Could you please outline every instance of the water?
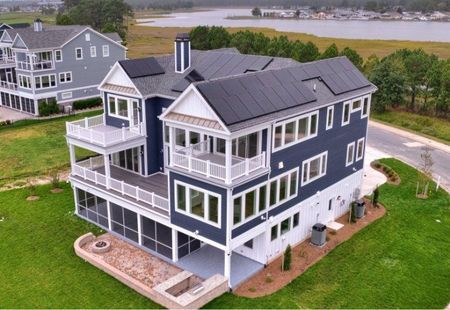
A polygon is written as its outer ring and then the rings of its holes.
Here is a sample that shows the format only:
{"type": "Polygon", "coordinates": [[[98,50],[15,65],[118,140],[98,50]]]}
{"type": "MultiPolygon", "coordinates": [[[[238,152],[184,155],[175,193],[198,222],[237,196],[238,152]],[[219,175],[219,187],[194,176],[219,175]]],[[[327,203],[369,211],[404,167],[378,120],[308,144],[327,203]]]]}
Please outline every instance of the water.
{"type": "Polygon", "coordinates": [[[167,15],[167,18],[145,19],[138,20],[141,22],[145,21],[144,25],[160,27],[194,27],[200,25],[212,25],[228,27],[257,27],[272,28],[279,31],[290,32],[306,33],[322,37],[357,39],[407,40],[416,41],[425,41],[450,42],[450,22],[401,21],[374,21],[352,20],[347,21],[329,20],[300,20],[278,19],[273,20],[267,19],[253,20],[255,19],[226,19],[226,17],[233,16],[250,16],[250,9],[218,9],[210,11],[178,13],[167,15]]]}

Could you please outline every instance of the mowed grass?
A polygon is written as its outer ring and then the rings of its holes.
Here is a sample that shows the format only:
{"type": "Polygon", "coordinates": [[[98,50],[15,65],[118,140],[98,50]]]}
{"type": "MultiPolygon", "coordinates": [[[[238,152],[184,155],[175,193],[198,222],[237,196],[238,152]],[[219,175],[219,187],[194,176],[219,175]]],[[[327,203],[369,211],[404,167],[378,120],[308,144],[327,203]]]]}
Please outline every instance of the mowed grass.
{"type": "Polygon", "coordinates": [[[385,216],[353,236],[350,240],[342,244],[306,272],[280,291],[265,297],[253,299],[238,297],[231,294],[223,295],[209,304],[207,308],[438,308],[443,309],[450,301],[450,196],[442,190],[430,193],[430,199],[424,200],[415,198],[417,174],[416,170],[394,159],[381,160],[399,173],[402,182],[399,186],[383,185],[380,191],[381,202],[386,206],[387,212],[385,216]]]}
{"type": "Polygon", "coordinates": [[[450,121],[444,119],[426,116],[404,111],[387,111],[380,114],[374,113],[370,114],[372,119],[386,123],[395,127],[400,127],[427,137],[436,139],[439,141],[450,145],[450,121]]]}
{"type": "MultiPolygon", "coordinates": [[[[442,58],[450,58],[450,43],[440,42],[419,42],[407,41],[385,40],[368,40],[319,37],[312,35],[303,33],[281,32],[268,28],[228,28],[229,33],[233,33],[242,30],[248,30],[256,32],[261,32],[270,37],[276,36],[285,35],[291,40],[299,40],[305,42],[310,41],[317,45],[321,53],[330,45],[334,43],[341,49],[348,47],[355,49],[365,60],[373,53],[379,57],[383,57],[397,50],[405,48],[412,49],[423,48],[426,52],[435,54],[442,58]]],[[[188,32],[191,28],[161,27],[144,26],[137,24],[130,23],[127,41],[129,50],[127,55],[131,58],[138,58],[153,55],[173,53],[173,40],[178,32],[188,32]]]]}
{"type": "Polygon", "coordinates": [[[15,190],[0,193],[0,219],[4,218],[0,223],[0,268],[1,272],[0,281],[0,308],[158,308],[156,304],[143,297],[100,270],[85,262],[74,253],[73,244],[78,237],[88,232],[99,234],[101,230],[73,215],[74,206],[73,193],[70,185],[62,184],[64,192],[56,194],[50,193],[50,186],[37,186],[37,194],[41,197],[39,201],[26,202],[27,190],[15,190]]]}
{"type": "MultiPolygon", "coordinates": [[[[0,128],[0,186],[22,178],[26,178],[32,176],[48,174],[51,170],[61,170],[69,168],[69,155],[68,148],[65,137],[65,122],[96,115],[103,113],[100,111],[91,111],[82,114],[49,120],[27,120],[19,121],[8,127],[0,128]]],[[[90,152],[81,150],[77,154],[81,158],[90,154],[90,152]]]]}
{"type": "Polygon", "coordinates": [[[35,19],[39,18],[45,23],[51,24],[55,24],[55,19],[56,15],[44,15],[40,13],[16,12],[9,12],[7,13],[1,13],[0,18],[0,24],[3,23],[10,24],[23,23],[27,23],[32,24],[35,19]]]}
{"type": "MultiPolygon", "coordinates": [[[[338,247],[288,286],[269,296],[253,299],[243,298],[227,293],[210,303],[207,308],[442,308],[450,301],[450,248],[450,196],[441,190],[426,200],[415,199],[415,181],[418,173],[412,168],[396,160],[382,160],[399,173],[402,181],[400,186],[382,185],[380,198],[387,210],[386,215],[358,233],[351,239],[338,247]]],[[[31,202],[26,201],[27,191],[22,189],[0,193],[0,224],[0,269],[2,273],[0,280],[0,308],[154,308],[158,306],[79,258],[73,253],[73,243],[76,238],[89,231],[99,234],[100,230],[73,215],[73,193],[68,185],[63,185],[64,192],[57,194],[49,194],[50,186],[38,186],[39,201],[31,202]]]]}

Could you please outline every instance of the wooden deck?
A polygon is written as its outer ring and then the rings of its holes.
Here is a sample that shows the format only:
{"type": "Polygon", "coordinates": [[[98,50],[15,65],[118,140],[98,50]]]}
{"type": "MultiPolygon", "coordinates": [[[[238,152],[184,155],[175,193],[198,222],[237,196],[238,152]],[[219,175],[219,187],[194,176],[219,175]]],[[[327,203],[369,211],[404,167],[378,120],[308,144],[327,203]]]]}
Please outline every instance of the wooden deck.
{"type": "MultiPolygon", "coordinates": [[[[167,175],[162,173],[158,173],[148,177],[141,176],[137,174],[130,172],[112,165],[111,166],[111,178],[130,184],[130,185],[137,186],[146,191],[153,192],[161,197],[168,198],[168,182],[167,175]]],[[[96,169],[100,173],[105,174],[104,166],[96,169]]]]}

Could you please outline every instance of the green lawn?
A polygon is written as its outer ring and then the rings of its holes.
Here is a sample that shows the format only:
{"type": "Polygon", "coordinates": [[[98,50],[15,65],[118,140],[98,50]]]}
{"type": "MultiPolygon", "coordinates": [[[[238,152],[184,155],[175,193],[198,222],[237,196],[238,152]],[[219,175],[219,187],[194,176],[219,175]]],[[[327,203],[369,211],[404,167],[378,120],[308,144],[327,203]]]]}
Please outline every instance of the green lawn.
{"type": "Polygon", "coordinates": [[[32,24],[33,22],[36,18],[40,18],[44,23],[54,24],[56,15],[43,15],[39,13],[11,12],[7,12],[9,13],[1,13],[0,22],[1,23],[11,24],[24,23],[32,24]]]}
{"type": "Polygon", "coordinates": [[[443,119],[421,115],[404,111],[387,111],[381,114],[375,113],[370,114],[372,119],[383,122],[396,127],[403,128],[407,130],[415,132],[427,137],[434,138],[439,141],[450,145],[450,121],[443,119]]]}
{"type": "MultiPolygon", "coordinates": [[[[69,156],[68,149],[65,138],[65,122],[100,114],[100,111],[92,111],[81,114],[49,120],[29,120],[19,121],[10,126],[0,128],[0,186],[25,177],[47,174],[51,170],[55,170],[67,169],[69,166],[69,156]]],[[[86,156],[91,153],[80,150],[76,154],[81,157],[86,156]]]]}
{"type": "MultiPolygon", "coordinates": [[[[428,200],[419,200],[414,197],[416,174],[415,170],[396,160],[385,161],[399,173],[403,183],[399,186],[385,185],[381,188],[381,199],[388,211],[385,217],[372,224],[338,247],[305,273],[279,292],[263,298],[249,299],[227,294],[208,304],[207,308],[443,308],[450,300],[450,249],[450,196],[442,191],[432,194],[428,200]]],[[[73,216],[73,198],[69,185],[64,185],[65,192],[58,194],[49,193],[50,186],[37,187],[41,200],[34,202],[26,202],[27,190],[16,190],[0,193],[0,217],[7,217],[0,225],[0,288],[0,308],[153,308],[157,306],[99,270],[84,262],[73,253],[73,242],[80,235],[89,231],[99,232],[97,228],[73,216]]]]}

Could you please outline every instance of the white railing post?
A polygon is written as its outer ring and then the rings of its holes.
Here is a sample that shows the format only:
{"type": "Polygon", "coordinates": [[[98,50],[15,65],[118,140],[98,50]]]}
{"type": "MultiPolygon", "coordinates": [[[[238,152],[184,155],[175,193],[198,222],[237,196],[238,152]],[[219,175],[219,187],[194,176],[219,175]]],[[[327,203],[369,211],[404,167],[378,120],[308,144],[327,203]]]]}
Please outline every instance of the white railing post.
{"type": "Polygon", "coordinates": [[[121,182],[121,192],[123,196],[124,194],[124,181],[123,180],[119,182],[121,182]]]}
{"type": "Polygon", "coordinates": [[[136,200],[139,201],[140,201],[139,196],[139,190],[140,192],[139,186],[136,186],[136,200]]]}
{"type": "Polygon", "coordinates": [[[123,125],[122,130],[122,140],[125,141],[126,139],[125,135],[126,137],[126,129],[123,125]]]}
{"type": "Polygon", "coordinates": [[[249,175],[249,163],[250,159],[248,158],[246,158],[245,161],[245,175],[249,175]]]}
{"type": "Polygon", "coordinates": [[[86,170],[83,166],[82,168],[83,174],[83,179],[86,179],[86,170]]]}
{"type": "Polygon", "coordinates": [[[188,171],[191,172],[192,170],[192,157],[190,156],[186,157],[188,158],[188,171]]]}
{"type": "Polygon", "coordinates": [[[207,160],[206,163],[206,176],[207,178],[210,177],[210,160],[207,160]]]}
{"type": "Polygon", "coordinates": [[[155,201],[154,196],[154,192],[152,192],[151,195],[151,205],[154,206],[155,206],[154,199],[155,201]]]}
{"type": "Polygon", "coordinates": [[[94,171],[94,176],[95,184],[97,185],[98,184],[97,177],[97,171],[94,171]]]}
{"type": "Polygon", "coordinates": [[[89,124],[88,117],[85,117],[84,121],[85,125],[85,129],[86,127],[87,129],[89,124]]]}

